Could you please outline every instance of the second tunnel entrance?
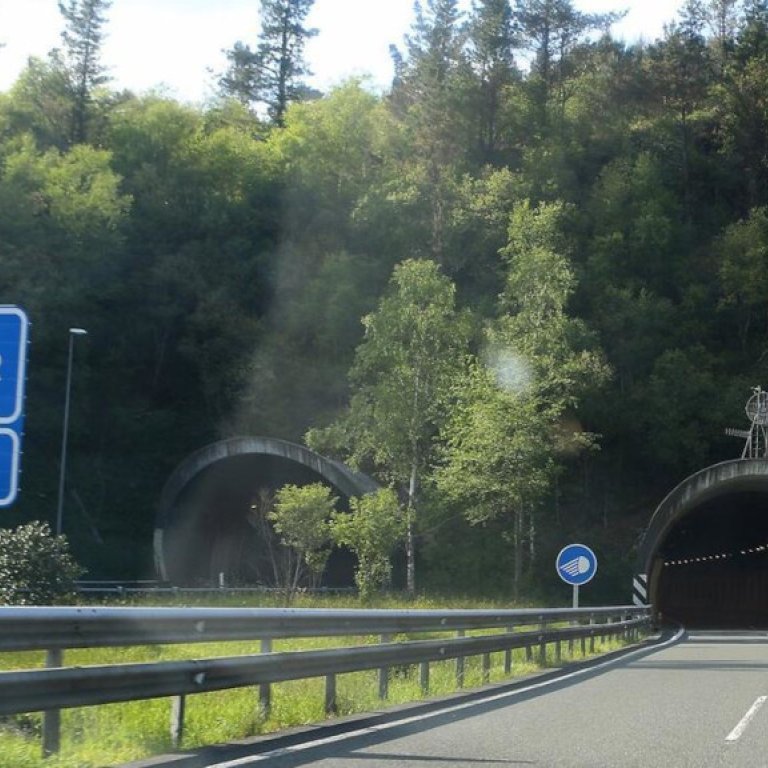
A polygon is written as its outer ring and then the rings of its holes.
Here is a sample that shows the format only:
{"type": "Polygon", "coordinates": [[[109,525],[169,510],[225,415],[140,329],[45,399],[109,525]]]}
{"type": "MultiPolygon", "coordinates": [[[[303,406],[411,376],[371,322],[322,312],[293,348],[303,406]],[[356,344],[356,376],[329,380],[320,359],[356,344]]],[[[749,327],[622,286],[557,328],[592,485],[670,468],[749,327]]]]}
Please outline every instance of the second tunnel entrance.
{"type": "Polygon", "coordinates": [[[747,628],[768,628],[768,462],[764,459],[749,459],[722,463],[706,469],[686,479],[662,503],[653,518],[644,539],[641,554],[641,566],[649,578],[649,599],[658,615],[688,627],[747,628]]]}

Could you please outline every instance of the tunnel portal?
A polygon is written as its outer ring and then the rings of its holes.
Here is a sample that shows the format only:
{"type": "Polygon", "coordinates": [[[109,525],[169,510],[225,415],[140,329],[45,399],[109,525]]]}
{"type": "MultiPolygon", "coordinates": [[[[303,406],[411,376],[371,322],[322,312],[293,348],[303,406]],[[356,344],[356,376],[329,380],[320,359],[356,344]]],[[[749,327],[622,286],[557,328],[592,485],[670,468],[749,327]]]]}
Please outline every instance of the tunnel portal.
{"type": "Polygon", "coordinates": [[[655,513],[641,545],[640,569],[648,575],[649,601],[658,615],[690,627],[745,628],[768,628],[768,459],[743,459],[714,465],[689,477],[667,496],[655,513]]]}
{"type": "MultiPolygon", "coordinates": [[[[186,458],[171,474],[161,494],[154,537],[156,571],[161,579],[183,585],[217,583],[220,573],[228,585],[272,584],[276,579],[274,549],[279,545],[272,539],[270,527],[264,525],[264,511],[270,504],[269,495],[287,483],[302,485],[318,482],[328,485],[339,499],[339,508],[346,508],[349,498],[374,491],[378,486],[370,478],[298,445],[273,438],[245,437],[227,440],[207,446],[186,458]]],[[[352,562],[348,553],[334,553],[328,564],[324,583],[329,586],[349,586],[352,582],[352,562]]]]}

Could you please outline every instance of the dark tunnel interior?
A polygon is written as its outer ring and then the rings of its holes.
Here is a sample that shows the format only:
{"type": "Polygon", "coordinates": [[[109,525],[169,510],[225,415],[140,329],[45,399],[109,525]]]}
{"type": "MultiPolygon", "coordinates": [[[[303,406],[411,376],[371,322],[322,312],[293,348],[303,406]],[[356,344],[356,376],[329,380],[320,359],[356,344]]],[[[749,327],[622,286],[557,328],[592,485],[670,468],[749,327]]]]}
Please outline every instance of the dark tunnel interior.
{"type": "Polygon", "coordinates": [[[768,492],[749,491],[723,494],[696,507],[674,525],[660,547],[659,557],[663,562],[656,586],[656,607],[664,618],[677,621],[690,628],[768,628],[768,492]]]}
{"type": "MultiPolygon", "coordinates": [[[[168,578],[177,585],[217,584],[221,573],[228,586],[251,585],[275,586],[275,562],[279,560],[280,543],[270,537],[270,526],[263,523],[264,496],[289,483],[299,485],[316,482],[328,483],[317,473],[297,462],[271,455],[248,454],[229,457],[211,465],[197,475],[183,490],[169,514],[164,533],[164,557],[168,578]]],[[[354,562],[351,554],[343,550],[333,550],[323,575],[322,586],[343,587],[352,586],[354,562]]],[[[335,487],[332,493],[339,498],[338,509],[347,509],[349,500],[335,487]]]]}

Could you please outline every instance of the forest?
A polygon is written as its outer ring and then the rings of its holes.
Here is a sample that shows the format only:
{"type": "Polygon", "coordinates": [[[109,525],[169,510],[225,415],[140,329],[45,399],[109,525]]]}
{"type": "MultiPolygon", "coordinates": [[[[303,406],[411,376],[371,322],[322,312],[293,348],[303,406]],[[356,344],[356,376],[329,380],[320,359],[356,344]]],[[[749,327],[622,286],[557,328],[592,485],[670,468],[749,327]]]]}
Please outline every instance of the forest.
{"type": "Polygon", "coordinates": [[[754,386],[766,383],[768,332],[768,0],[690,0],[657,41],[626,44],[610,33],[621,14],[584,14],[569,0],[474,0],[467,14],[452,0],[416,2],[411,28],[392,50],[395,76],[387,93],[374,93],[364,79],[343,82],[325,94],[308,88],[303,44],[316,32],[305,25],[313,0],[261,0],[259,40],[233,42],[217,97],[202,105],[184,104],[162,93],[114,91],[99,50],[110,20],[107,0],[62,1],[62,45],[43,59],[32,58],[13,86],[0,95],[0,274],[3,302],[23,306],[32,321],[21,496],[2,516],[2,527],[55,518],[69,327],[89,330],[76,344],[67,474],[66,529],[74,552],[93,578],[151,578],[151,540],[157,499],[167,474],[190,452],[214,440],[237,435],[265,435],[300,442],[367,472],[397,493],[409,530],[396,564],[395,584],[421,590],[568,597],[554,582],[553,555],[572,539],[592,546],[602,560],[592,599],[626,601],[638,538],[660,499],[691,471],[741,454],[740,442],[723,435],[726,427],[746,427],[743,407],[754,386]]]}

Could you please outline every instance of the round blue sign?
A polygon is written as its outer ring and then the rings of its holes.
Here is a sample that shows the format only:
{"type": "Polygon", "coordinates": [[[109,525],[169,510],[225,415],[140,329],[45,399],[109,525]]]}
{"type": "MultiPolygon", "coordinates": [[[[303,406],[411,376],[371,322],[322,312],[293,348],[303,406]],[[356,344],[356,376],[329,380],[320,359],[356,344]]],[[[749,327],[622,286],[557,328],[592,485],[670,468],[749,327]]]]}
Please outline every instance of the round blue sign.
{"type": "Polygon", "coordinates": [[[580,544],[572,544],[563,548],[558,555],[556,561],[556,570],[561,579],[571,585],[579,586],[587,583],[594,577],[597,571],[597,559],[593,551],[587,546],[580,544]]]}

